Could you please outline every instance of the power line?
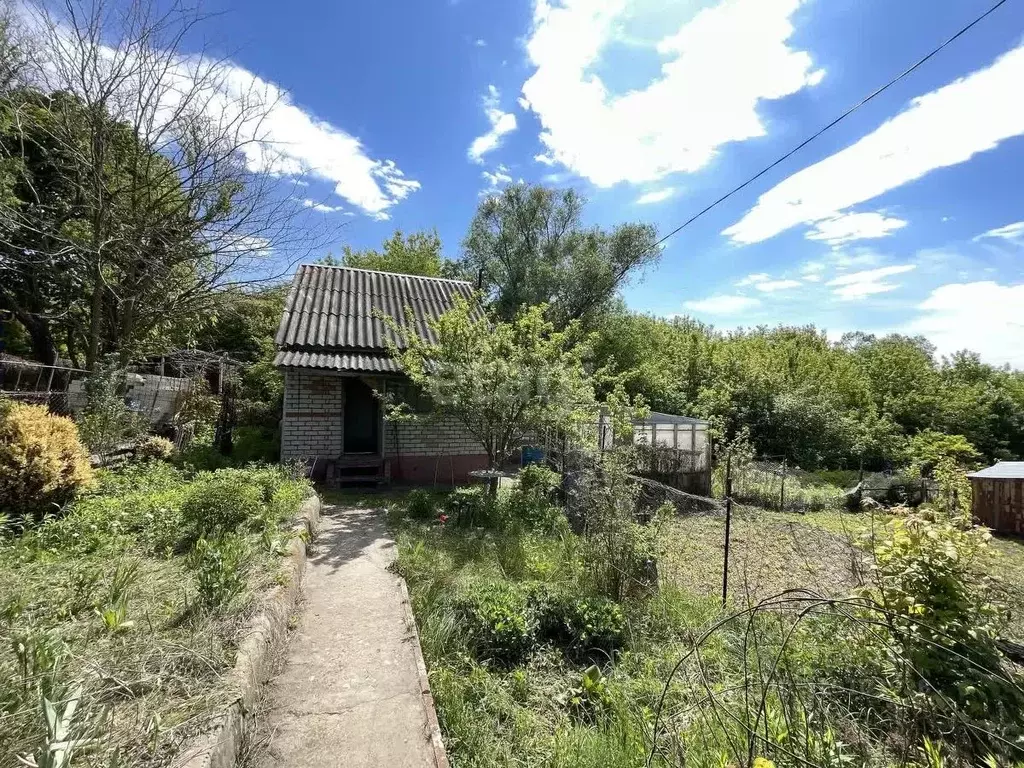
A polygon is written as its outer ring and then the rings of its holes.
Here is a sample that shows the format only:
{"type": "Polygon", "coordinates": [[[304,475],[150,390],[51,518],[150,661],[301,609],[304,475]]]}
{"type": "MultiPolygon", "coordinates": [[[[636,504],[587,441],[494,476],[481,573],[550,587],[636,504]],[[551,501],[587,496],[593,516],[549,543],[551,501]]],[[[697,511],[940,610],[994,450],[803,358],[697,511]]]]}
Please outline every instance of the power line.
{"type": "Polygon", "coordinates": [[[655,243],[653,247],[656,248],[717,206],[761,177],[792,156],[827,131],[845,119],[854,112],[906,77],[971,29],[1007,2],[1007,0],[997,0],[999,1],[898,75],[851,107],[753,176],[731,190],[692,216],[655,243]]]}

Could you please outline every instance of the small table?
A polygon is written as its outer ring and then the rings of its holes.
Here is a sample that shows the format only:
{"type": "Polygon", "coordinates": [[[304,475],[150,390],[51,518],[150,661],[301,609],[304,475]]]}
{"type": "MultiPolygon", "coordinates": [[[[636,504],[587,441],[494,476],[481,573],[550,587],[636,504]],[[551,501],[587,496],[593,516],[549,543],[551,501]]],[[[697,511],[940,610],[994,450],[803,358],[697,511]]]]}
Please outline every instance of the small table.
{"type": "Polygon", "coordinates": [[[473,470],[468,473],[469,477],[474,480],[486,483],[488,495],[492,497],[496,496],[499,483],[502,478],[513,478],[514,474],[497,469],[486,469],[482,470],[473,470]]]}

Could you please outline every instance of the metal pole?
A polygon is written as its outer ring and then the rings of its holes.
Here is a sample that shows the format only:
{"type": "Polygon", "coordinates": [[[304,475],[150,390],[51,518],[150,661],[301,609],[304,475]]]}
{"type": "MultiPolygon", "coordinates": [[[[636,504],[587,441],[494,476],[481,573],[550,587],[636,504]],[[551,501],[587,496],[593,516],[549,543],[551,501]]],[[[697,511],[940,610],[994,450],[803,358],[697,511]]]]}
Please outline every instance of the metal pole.
{"type": "Polygon", "coordinates": [[[783,457],[780,493],[780,503],[779,510],[784,511],[785,493],[785,484],[787,465],[787,459],[783,457]]]}
{"type": "Polygon", "coordinates": [[[725,485],[726,518],[724,552],[722,595],[722,605],[724,610],[727,602],[730,543],[732,501],[731,456],[731,449],[727,454],[725,485]]]}

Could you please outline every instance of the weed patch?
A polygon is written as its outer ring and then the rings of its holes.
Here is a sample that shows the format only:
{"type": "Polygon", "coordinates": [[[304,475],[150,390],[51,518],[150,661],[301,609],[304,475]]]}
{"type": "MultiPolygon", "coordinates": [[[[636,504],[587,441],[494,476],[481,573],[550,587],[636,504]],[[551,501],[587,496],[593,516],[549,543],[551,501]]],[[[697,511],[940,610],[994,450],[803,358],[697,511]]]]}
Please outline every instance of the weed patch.
{"type": "Polygon", "coordinates": [[[194,475],[155,459],[100,473],[96,488],[38,526],[0,540],[0,753],[5,764],[19,758],[40,763],[57,741],[73,742],[68,758],[72,765],[172,765],[182,744],[204,726],[209,715],[230,700],[232,693],[220,687],[221,677],[232,665],[240,630],[258,604],[260,594],[274,584],[277,559],[272,543],[284,535],[279,523],[295,512],[307,487],[278,468],[233,469],[227,479],[206,473],[194,475]],[[207,538],[193,539],[200,507],[216,515],[207,538]],[[240,498],[248,502],[243,517],[226,509],[240,498]],[[219,490],[201,506],[199,493],[219,490]]]}

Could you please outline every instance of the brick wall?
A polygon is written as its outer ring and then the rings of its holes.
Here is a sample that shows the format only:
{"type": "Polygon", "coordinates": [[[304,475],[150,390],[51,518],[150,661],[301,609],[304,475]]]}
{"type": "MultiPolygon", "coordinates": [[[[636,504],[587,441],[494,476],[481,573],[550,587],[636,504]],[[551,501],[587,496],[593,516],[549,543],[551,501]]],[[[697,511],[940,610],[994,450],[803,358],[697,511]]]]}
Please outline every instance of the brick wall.
{"type": "MultiPolygon", "coordinates": [[[[453,420],[441,421],[427,418],[419,421],[382,424],[384,455],[390,460],[394,479],[411,482],[466,482],[468,470],[486,468],[486,456],[482,446],[453,420]]],[[[344,384],[347,377],[309,371],[287,370],[285,375],[284,416],[282,424],[281,460],[339,457],[343,453],[344,419],[344,384]]],[[[363,378],[366,383],[377,390],[383,389],[382,380],[363,378]]]]}
{"type": "Polygon", "coordinates": [[[322,457],[338,457],[343,451],[344,377],[304,371],[286,371],[281,444],[281,460],[322,457]]]}
{"type": "Polygon", "coordinates": [[[388,423],[384,425],[384,444],[385,454],[391,456],[398,454],[416,456],[485,455],[484,450],[480,442],[467,433],[458,423],[452,420],[436,420],[428,417],[421,420],[408,422],[388,423]]]}

